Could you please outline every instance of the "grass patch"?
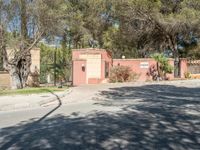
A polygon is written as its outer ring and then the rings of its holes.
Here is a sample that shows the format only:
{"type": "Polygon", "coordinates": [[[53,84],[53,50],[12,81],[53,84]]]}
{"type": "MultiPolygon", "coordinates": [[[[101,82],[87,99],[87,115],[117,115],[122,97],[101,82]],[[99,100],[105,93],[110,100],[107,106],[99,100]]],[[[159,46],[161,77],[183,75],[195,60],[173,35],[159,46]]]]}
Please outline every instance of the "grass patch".
{"type": "Polygon", "coordinates": [[[0,96],[16,95],[23,95],[38,94],[45,93],[60,92],[65,91],[68,87],[59,88],[55,87],[41,87],[37,88],[27,88],[15,90],[0,90],[0,96]]]}

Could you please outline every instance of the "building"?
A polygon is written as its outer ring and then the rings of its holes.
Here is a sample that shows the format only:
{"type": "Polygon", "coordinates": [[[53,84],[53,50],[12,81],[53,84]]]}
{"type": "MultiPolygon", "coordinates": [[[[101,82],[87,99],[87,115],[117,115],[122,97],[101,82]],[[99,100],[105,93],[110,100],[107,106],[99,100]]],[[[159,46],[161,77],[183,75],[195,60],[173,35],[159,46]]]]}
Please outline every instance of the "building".
{"type": "Polygon", "coordinates": [[[112,66],[112,58],[110,52],[107,51],[102,49],[77,49],[72,51],[72,61],[73,69],[73,85],[78,86],[78,85],[87,84],[96,84],[104,82],[106,82],[106,80],[109,76],[109,71],[112,66]]]}
{"type": "MultiPolygon", "coordinates": [[[[96,84],[108,82],[109,74],[109,72],[112,67],[121,65],[122,66],[129,66],[133,72],[134,72],[139,75],[138,81],[147,81],[152,79],[147,75],[150,68],[150,67],[155,66],[157,62],[153,59],[149,58],[133,59],[112,59],[112,56],[110,52],[106,50],[102,49],[97,49],[89,48],[87,49],[75,49],[72,51],[73,71],[73,86],[77,86],[85,84],[96,84]]],[[[180,78],[184,78],[185,76],[184,75],[186,71],[187,73],[187,60],[183,59],[181,59],[179,65],[180,71],[180,78]]],[[[166,75],[170,79],[174,79],[174,73],[166,75]]],[[[174,59],[169,59],[169,63],[173,66],[174,66],[174,59]]]]}
{"type": "MultiPolygon", "coordinates": [[[[39,48],[35,48],[31,50],[31,57],[32,61],[31,68],[31,73],[33,73],[37,70],[39,73],[40,69],[40,50],[39,48]]],[[[11,78],[8,72],[4,71],[2,67],[0,67],[0,89],[2,89],[11,88],[12,82],[11,78]]],[[[32,84],[31,81],[32,83],[32,78],[33,77],[29,76],[28,81],[27,83],[32,84]]],[[[11,50],[8,49],[8,51],[7,49],[8,53],[11,53],[11,50]]]]}

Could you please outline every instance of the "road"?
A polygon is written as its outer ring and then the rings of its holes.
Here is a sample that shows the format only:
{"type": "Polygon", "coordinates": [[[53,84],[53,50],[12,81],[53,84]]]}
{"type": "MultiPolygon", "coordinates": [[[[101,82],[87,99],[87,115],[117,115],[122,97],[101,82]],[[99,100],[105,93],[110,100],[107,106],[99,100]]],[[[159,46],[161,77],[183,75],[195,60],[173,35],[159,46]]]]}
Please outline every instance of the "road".
{"type": "Polygon", "coordinates": [[[165,150],[169,149],[180,150],[200,149],[200,80],[189,80],[187,81],[164,82],[156,83],[140,83],[91,85],[74,88],[72,93],[60,100],[44,108],[31,109],[22,111],[4,112],[0,112],[0,150],[8,149],[12,150],[25,149],[48,149],[79,150],[83,149],[92,150],[98,149],[102,150],[135,149],[161,149],[165,150]]]}

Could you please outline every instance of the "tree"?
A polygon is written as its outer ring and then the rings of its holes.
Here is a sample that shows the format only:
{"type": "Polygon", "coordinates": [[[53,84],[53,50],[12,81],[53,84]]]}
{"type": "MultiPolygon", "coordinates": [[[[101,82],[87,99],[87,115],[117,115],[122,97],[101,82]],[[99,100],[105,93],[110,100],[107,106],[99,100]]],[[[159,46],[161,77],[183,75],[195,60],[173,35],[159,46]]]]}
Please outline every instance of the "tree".
{"type": "Polygon", "coordinates": [[[173,72],[173,68],[169,63],[168,57],[167,59],[163,54],[155,53],[156,54],[152,55],[152,59],[153,57],[157,63],[157,67],[158,77],[162,79],[163,80],[165,80],[167,78],[166,75],[167,73],[171,73],[173,72]]]}
{"type": "Polygon", "coordinates": [[[120,58],[123,54],[128,58],[135,57],[149,57],[151,53],[169,51],[174,58],[191,56],[192,50],[198,46],[198,39],[200,36],[200,0],[125,0],[121,1],[111,0],[53,0],[0,0],[0,17],[1,51],[3,58],[4,67],[10,74],[13,80],[13,88],[23,88],[30,72],[31,59],[30,50],[37,45],[40,39],[56,36],[61,37],[65,44],[68,50],[72,48],[84,48],[90,46],[88,42],[92,40],[99,44],[99,48],[106,48],[112,50],[115,58],[120,58]],[[7,49],[12,48],[14,55],[8,57],[7,49]]]}
{"type": "Polygon", "coordinates": [[[41,81],[44,83],[46,83],[47,75],[55,76],[54,77],[54,81],[61,81],[59,82],[65,81],[69,81],[69,79],[71,75],[71,51],[65,47],[60,47],[56,48],[43,44],[40,45],[41,53],[41,81]]]}
{"type": "Polygon", "coordinates": [[[108,29],[111,25],[112,24],[110,12],[110,5],[111,5],[110,1],[100,0],[82,0],[78,1],[74,0],[69,0],[69,5],[70,5],[72,9],[70,19],[67,23],[68,31],[70,34],[73,48],[79,48],[90,47],[89,42],[89,41],[93,40],[94,41],[98,41],[99,47],[102,48],[103,46],[103,37],[104,31],[108,29]]]}
{"type": "Polygon", "coordinates": [[[200,20],[199,15],[200,11],[199,7],[200,1],[188,0],[183,1],[181,0],[172,1],[162,0],[124,0],[113,4],[115,7],[117,19],[119,22],[119,27],[122,32],[121,33],[126,36],[127,41],[133,41],[134,45],[137,49],[148,51],[152,48],[156,51],[161,52],[168,49],[172,51],[174,57],[180,57],[179,48],[179,40],[188,41],[191,35],[199,37],[199,24],[198,26],[200,20]]]}
{"type": "Polygon", "coordinates": [[[1,17],[0,15],[1,20],[0,24],[1,44],[1,51],[3,54],[3,61],[5,70],[7,70],[11,76],[12,80],[12,88],[15,89],[22,88],[26,86],[26,82],[29,74],[30,74],[31,57],[30,51],[36,46],[40,39],[46,37],[50,35],[58,34],[58,32],[62,30],[64,25],[61,20],[66,19],[67,9],[66,5],[63,6],[65,0],[61,0],[53,1],[49,0],[45,1],[41,0],[34,1],[24,0],[13,0],[9,1],[1,0],[1,17]],[[14,54],[11,56],[8,55],[6,46],[12,49],[14,54]],[[14,42],[10,40],[16,41],[14,42]],[[65,10],[66,14],[64,12],[65,10]]]}
{"type": "Polygon", "coordinates": [[[114,26],[109,28],[108,30],[104,31],[103,38],[103,48],[108,49],[112,51],[112,57],[115,58],[122,58],[122,56],[125,56],[127,58],[138,58],[139,56],[139,54],[135,46],[135,42],[131,39],[129,39],[124,35],[123,34],[123,30],[122,30],[117,26],[119,25],[114,25],[114,26]]]}

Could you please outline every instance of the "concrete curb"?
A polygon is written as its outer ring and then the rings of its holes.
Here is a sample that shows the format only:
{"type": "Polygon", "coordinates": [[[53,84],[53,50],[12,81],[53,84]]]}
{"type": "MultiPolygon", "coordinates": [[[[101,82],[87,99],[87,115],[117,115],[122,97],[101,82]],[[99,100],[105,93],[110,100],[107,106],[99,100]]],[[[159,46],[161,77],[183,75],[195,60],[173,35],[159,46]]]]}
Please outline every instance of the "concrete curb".
{"type": "Polygon", "coordinates": [[[39,102],[39,106],[45,106],[49,104],[50,103],[52,103],[58,100],[59,99],[60,99],[66,96],[72,92],[72,89],[68,89],[63,92],[62,93],[62,94],[55,95],[54,97],[50,98],[48,98],[39,102]]]}
{"type": "Polygon", "coordinates": [[[68,89],[66,90],[60,94],[59,93],[55,94],[55,96],[48,98],[42,100],[36,103],[31,103],[27,102],[16,104],[3,105],[0,109],[0,112],[7,111],[13,111],[25,109],[35,108],[40,107],[44,107],[48,105],[50,103],[56,102],[57,100],[62,98],[66,96],[72,92],[72,89],[68,89]]]}

